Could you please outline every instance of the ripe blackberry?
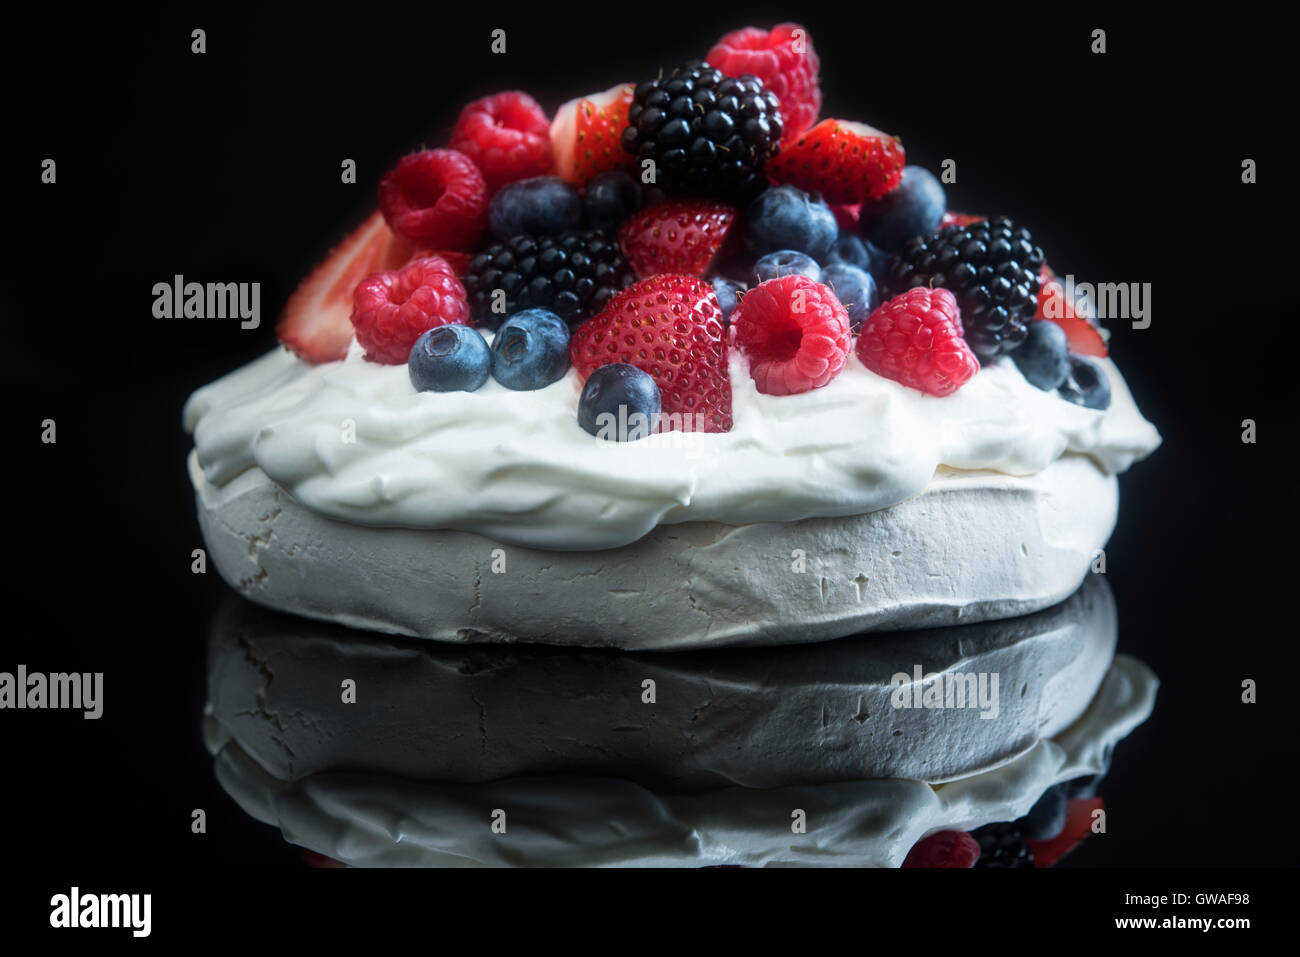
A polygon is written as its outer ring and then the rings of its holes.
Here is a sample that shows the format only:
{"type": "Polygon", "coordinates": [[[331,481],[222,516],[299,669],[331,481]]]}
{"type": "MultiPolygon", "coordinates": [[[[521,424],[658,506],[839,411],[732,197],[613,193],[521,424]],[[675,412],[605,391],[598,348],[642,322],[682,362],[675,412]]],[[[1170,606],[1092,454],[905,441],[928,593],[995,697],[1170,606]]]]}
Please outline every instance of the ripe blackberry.
{"type": "Polygon", "coordinates": [[[1039,271],[1045,259],[1041,248],[1034,245],[1029,230],[1017,227],[1007,216],[986,221],[949,226],[928,235],[908,240],[887,265],[886,282],[891,296],[919,286],[947,287],[957,298],[966,340],[980,360],[989,360],[1013,351],[1024,341],[1035,312],[1040,285],[1039,271]]]}
{"type": "Polygon", "coordinates": [[[970,832],[980,846],[980,856],[975,865],[976,868],[1022,868],[1034,866],[1033,856],[1020,831],[1013,822],[1004,822],[985,825],[970,832]]]}
{"type": "Polygon", "coordinates": [[[704,61],[694,60],[636,87],[622,141],[623,148],[641,164],[648,159],[654,161],[658,185],[670,193],[721,198],[738,204],[756,196],[767,184],[761,168],[778,151],[784,128],[777,97],[753,74],[730,78],[704,61]]]}
{"type": "Polygon", "coordinates": [[[507,316],[526,308],[549,308],[572,327],[600,311],[609,298],[636,279],[616,243],[600,230],[572,230],[549,236],[520,235],[491,245],[471,259],[464,280],[472,315],[477,325],[495,330],[507,316]],[[497,290],[504,291],[503,309],[493,310],[497,290]]]}

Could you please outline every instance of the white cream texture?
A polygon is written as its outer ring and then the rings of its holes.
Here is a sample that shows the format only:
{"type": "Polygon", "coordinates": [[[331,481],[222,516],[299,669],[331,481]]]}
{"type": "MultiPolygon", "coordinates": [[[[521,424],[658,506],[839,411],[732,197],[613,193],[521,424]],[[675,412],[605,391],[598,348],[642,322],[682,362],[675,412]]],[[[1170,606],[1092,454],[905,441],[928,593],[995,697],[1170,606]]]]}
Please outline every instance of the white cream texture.
{"type": "Polygon", "coordinates": [[[404,366],[383,366],[364,361],[355,342],[346,360],[312,367],[280,349],[193,393],[184,412],[207,483],[220,487],[255,465],[308,509],[356,524],[473,531],[502,543],[557,550],[603,550],[636,541],[658,525],[707,520],[733,525],[861,514],[892,506],[923,492],[939,466],[1027,475],[1041,471],[1069,450],[1089,455],[1109,474],[1122,471],[1157,448],[1161,437],[1139,412],[1115,364],[1100,359],[1111,382],[1114,402],[1106,413],[1086,409],[1029,385],[1010,360],[988,365],[951,397],[932,397],[877,376],[851,355],[844,371],[824,388],[795,396],[766,396],[755,391],[742,356],[733,351],[730,363],[734,425],[729,433],[666,434],[622,445],[588,435],[576,423],[580,381],[573,370],[544,390],[514,393],[491,380],[475,393],[417,393],[404,366]]]}

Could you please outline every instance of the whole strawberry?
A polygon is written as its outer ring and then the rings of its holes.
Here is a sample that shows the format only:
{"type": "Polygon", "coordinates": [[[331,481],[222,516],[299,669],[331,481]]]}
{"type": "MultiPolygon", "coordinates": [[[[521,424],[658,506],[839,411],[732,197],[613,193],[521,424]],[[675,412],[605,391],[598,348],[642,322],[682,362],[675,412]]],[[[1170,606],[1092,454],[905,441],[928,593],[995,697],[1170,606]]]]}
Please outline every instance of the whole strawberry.
{"type": "Polygon", "coordinates": [[[660,275],[637,282],[616,294],[599,314],[579,326],[570,338],[571,363],[584,382],[596,369],[611,363],[627,363],[647,373],[659,388],[662,406],[661,429],[682,429],[687,431],[728,432],[732,427],[731,392],[721,311],[711,284],[692,276],[660,275]]]}
{"type": "Polygon", "coordinates": [[[440,257],[432,256],[410,262],[399,270],[386,270],[372,274],[359,283],[355,290],[352,320],[357,340],[366,349],[365,358],[373,362],[393,365],[406,363],[416,339],[429,328],[454,323],[468,324],[470,313],[465,291],[450,265],[440,257]]]}
{"type": "Polygon", "coordinates": [[[726,244],[737,215],[735,209],[727,205],[708,201],[676,200],[656,204],[635,214],[625,221],[617,236],[624,256],[639,278],[665,273],[704,276],[726,244]]]}
{"type": "Polygon", "coordinates": [[[750,372],[759,392],[774,395],[791,395],[823,387],[843,370],[851,344],[850,323],[846,309],[827,286],[801,275],[787,275],[760,283],[744,295],[731,318],[736,345],[750,359],[750,372]]]}
{"type": "Polygon", "coordinates": [[[779,98],[781,112],[786,124],[782,140],[783,145],[792,142],[815,123],[821,106],[822,96],[818,80],[820,61],[807,30],[797,23],[782,23],[768,31],[750,26],[728,33],[715,44],[704,59],[729,76],[755,75],[779,98]]]}
{"type": "Polygon", "coordinates": [[[885,302],[870,314],[863,326],[856,347],[858,357],[869,370],[912,388],[936,396],[946,396],[956,391],[978,371],[979,363],[964,338],[959,310],[954,296],[947,289],[918,287],[885,302]]]}

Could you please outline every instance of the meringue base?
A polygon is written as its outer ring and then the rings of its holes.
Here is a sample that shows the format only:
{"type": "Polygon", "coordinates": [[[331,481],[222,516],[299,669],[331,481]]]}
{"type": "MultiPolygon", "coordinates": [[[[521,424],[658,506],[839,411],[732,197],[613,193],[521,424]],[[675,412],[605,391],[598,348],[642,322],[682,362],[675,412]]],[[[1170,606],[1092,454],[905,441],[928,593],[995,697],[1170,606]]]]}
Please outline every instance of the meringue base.
{"type": "Polygon", "coordinates": [[[501,545],[475,533],[366,526],[336,521],[308,510],[255,467],[220,487],[208,484],[193,453],[188,464],[208,553],[223,579],[248,599],[275,609],[370,630],[455,642],[520,642],[643,650],[817,642],[867,631],[924,628],[1015,617],[1057,604],[1076,590],[1116,525],[1118,481],[1085,456],[1067,453],[1042,472],[1024,477],[940,468],[923,493],[894,507],[856,516],[734,526],[717,523],[662,525],[631,545],[600,551],[560,552],[501,545]]]}

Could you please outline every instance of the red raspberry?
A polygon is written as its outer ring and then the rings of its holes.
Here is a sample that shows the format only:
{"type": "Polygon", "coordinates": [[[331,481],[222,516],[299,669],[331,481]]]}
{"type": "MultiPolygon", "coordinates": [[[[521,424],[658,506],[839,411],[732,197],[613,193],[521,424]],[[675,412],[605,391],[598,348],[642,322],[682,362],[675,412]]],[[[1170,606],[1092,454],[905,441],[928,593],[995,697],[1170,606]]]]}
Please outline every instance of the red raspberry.
{"type": "Polygon", "coordinates": [[[843,370],[851,344],[850,322],[846,310],[828,287],[803,276],[792,275],[764,281],[745,293],[731,318],[736,344],[749,358],[751,375],[759,392],[774,395],[797,394],[824,386],[843,370]]]}
{"type": "Polygon", "coordinates": [[[463,109],[451,135],[450,147],[465,154],[479,167],[491,193],[509,182],[531,177],[550,174],[553,169],[553,153],[550,132],[550,121],[539,104],[528,94],[518,91],[508,91],[474,101],[463,109]]]}
{"type": "Polygon", "coordinates": [[[821,107],[822,97],[818,81],[820,61],[807,30],[796,23],[782,23],[767,32],[752,26],[728,33],[717,42],[704,59],[711,65],[732,77],[747,73],[757,76],[780,99],[780,111],[785,124],[782,143],[790,143],[814,124],[821,107]]]}
{"type": "Polygon", "coordinates": [[[981,856],[978,842],[966,831],[946,830],[929,835],[914,845],[902,864],[903,868],[972,868],[981,856]]]}
{"type": "Polygon", "coordinates": [[[885,302],[872,312],[863,325],[857,344],[857,356],[871,371],[909,387],[937,396],[945,396],[954,392],[978,371],[978,361],[964,339],[959,309],[952,293],[946,289],[917,287],[885,302]]]}
{"type": "Polygon", "coordinates": [[[489,195],[483,176],[469,156],[455,150],[440,149],[423,151],[407,155],[381,179],[379,186],[379,203],[385,219],[392,231],[414,247],[467,250],[475,245],[486,227],[489,195]]]}
{"type": "Polygon", "coordinates": [[[431,257],[411,261],[399,270],[387,270],[372,274],[359,283],[355,290],[352,320],[358,342],[366,349],[365,358],[373,362],[396,365],[406,363],[415,340],[428,329],[452,323],[468,324],[470,313],[465,290],[449,264],[440,257],[431,257]]]}
{"type": "MultiPolygon", "coordinates": [[[[598,367],[617,362],[632,364],[651,376],[660,390],[663,412],[670,415],[703,416],[702,428],[692,419],[685,423],[687,431],[726,432],[732,427],[731,392],[721,311],[710,283],[692,276],[660,275],[635,283],[615,295],[600,313],[577,328],[570,341],[571,360],[583,381],[598,367]]],[[[667,419],[660,428],[679,428],[683,423],[667,419]]]]}

